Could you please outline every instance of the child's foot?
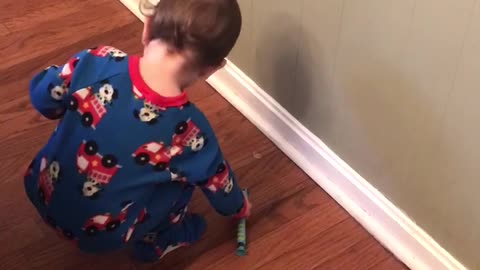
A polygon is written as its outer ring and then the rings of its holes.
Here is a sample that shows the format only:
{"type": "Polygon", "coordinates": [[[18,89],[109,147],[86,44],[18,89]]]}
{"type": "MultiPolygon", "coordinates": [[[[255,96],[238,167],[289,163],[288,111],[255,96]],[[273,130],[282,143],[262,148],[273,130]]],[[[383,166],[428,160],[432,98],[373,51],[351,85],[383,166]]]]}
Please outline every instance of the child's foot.
{"type": "Polygon", "coordinates": [[[199,240],[205,231],[206,225],[204,219],[198,215],[190,214],[185,216],[181,223],[171,225],[169,228],[154,235],[154,233],[149,233],[143,241],[141,240],[134,243],[133,255],[135,259],[145,262],[153,262],[162,258],[167,254],[181,247],[187,246],[192,244],[199,240]]]}

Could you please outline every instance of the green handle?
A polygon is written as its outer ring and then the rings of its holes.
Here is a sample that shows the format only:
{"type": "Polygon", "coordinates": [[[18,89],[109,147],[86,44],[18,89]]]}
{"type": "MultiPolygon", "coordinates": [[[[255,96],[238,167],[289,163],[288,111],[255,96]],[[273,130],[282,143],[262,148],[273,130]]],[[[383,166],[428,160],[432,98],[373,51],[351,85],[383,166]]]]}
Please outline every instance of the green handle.
{"type": "MultiPolygon", "coordinates": [[[[242,218],[239,222],[237,229],[237,245],[236,252],[235,252],[237,256],[245,256],[246,254],[246,218],[242,218]]],[[[245,197],[248,197],[248,193],[246,189],[242,192],[244,192],[245,197]]]]}

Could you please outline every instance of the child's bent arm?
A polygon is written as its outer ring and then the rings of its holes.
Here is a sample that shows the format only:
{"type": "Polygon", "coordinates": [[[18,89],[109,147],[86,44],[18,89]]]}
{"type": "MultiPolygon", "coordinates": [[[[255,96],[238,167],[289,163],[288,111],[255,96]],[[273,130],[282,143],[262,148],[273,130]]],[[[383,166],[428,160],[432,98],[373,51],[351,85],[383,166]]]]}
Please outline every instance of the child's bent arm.
{"type": "Polygon", "coordinates": [[[34,108],[45,117],[51,119],[57,119],[63,116],[67,107],[68,97],[71,91],[70,86],[72,78],[77,66],[86,53],[85,51],[73,56],[64,66],[51,66],[45,69],[34,76],[30,82],[29,91],[31,102],[34,108]]]}
{"type": "Polygon", "coordinates": [[[223,176],[217,173],[209,178],[208,180],[198,184],[209,201],[218,213],[224,216],[233,216],[237,218],[242,218],[247,216],[249,209],[249,203],[243,192],[237,184],[236,178],[227,162],[223,161],[221,168],[226,170],[227,174],[226,178],[225,185],[217,188],[214,183],[216,179],[223,176]]]}
{"type": "Polygon", "coordinates": [[[249,214],[250,209],[250,205],[242,190],[237,184],[237,180],[229,164],[224,158],[217,141],[212,131],[207,129],[207,134],[204,134],[206,143],[202,148],[195,151],[185,150],[182,155],[177,156],[172,160],[170,168],[172,172],[172,181],[185,181],[196,186],[199,186],[214,209],[221,215],[240,218],[245,217],[249,214]]]}

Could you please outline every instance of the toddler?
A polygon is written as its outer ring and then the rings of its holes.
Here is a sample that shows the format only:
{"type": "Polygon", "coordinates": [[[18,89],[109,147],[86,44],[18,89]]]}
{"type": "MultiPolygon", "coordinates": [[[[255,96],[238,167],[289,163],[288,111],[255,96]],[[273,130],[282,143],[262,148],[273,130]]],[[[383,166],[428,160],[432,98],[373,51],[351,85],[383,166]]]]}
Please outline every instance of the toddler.
{"type": "Polygon", "coordinates": [[[46,144],[34,158],[25,175],[26,194],[47,224],[63,237],[74,243],[82,251],[94,253],[107,252],[131,245],[135,259],[149,262],[157,260],[170,251],[198,241],[205,230],[205,222],[201,217],[186,210],[196,186],[200,188],[219,214],[240,219],[250,214],[250,204],[238,186],[229,164],[224,159],[213,131],[204,115],[191,103],[183,90],[199,80],[204,80],[224,65],[225,59],[239,36],[241,25],[241,15],[237,0],[162,0],[151,8],[143,29],[144,56],[128,55],[111,46],[100,46],[85,50],[75,55],[62,66],[52,66],[39,73],[31,80],[29,93],[34,108],[48,119],[59,119],[57,127],[46,144]]]}

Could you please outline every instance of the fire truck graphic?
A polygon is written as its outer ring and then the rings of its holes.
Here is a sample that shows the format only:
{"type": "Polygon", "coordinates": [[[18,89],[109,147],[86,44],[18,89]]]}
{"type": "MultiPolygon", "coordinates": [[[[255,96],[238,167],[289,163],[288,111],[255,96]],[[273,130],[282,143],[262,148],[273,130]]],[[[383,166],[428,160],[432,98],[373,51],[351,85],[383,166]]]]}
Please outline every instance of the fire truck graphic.
{"type": "Polygon", "coordinates": [[[48,204],[51,199],[54,189],[54,185],[58,180],[60,171],[60,167],[58,162],[54,161],[47,167],[47,159],[42,157],[40,167],[40,172],[38,178],[38,194],[41,201],[46,205],[48,204]]]}
{"type": "Polygon", "coordinates": [[[127,243],[130,239],[135,229],[135,227],[137,224],[141,224],[149,217],[146,208],[143,208],[137,217],[127,231],[127,232],[124,236],[124,242],[127,243]]]}
{"type": "Polygon", "coordinates": [[[74,69],[78,63],[79,59],[78,57],[74,57],[76,58],[71,58],[63,67],[59,75],[61,79],[62,79],[64,83],[63,83],[67,89],[70,85],[74,69]]]}
{"type": "Polygon", "coordinates": [[[225,193],[230,193],[233,187],[233,180],[230,176],[227,166],[226,162],[222,162],[218,167],[216,173],[213,177],[209,178],[205,186],[208,189],[213,192],[216,192],[220,190],[224,190],[225,193]]]}
{"type": "Polygon", "coordinates": [[[87,87],[79,90],[72,94],[72,96],[68,106],[71,111],[77,111],[81,116],[81,123],[86,127],[92,127],[94,130],[108,110],[106,110],[105,106],[107,103],[111,103],[115,96],[115,90],[109,84],[105,84],[105,85],[101,87],[98,93],[94,94],[91,87],[87,87]]]}
{"type": "Polygon", "coordinates": [[[95,56],[101,57],[105,57],[109,56],[113,58],[116,61],[122,61],[127,55],[127,54],[120,50],[110,46],[100,46],[98,47],[92,48],[88,50],[89,53],[95,56]]]}
{"type": "Polygon", "coordinates": [[[123,207],[119,214],[115,216],[110,213],[107,213],[94,216],[88,219],[85,223],[82,229],[86,232],[87,235],[92,236],[96,235],[99,231],[103,231],[112,232],[118,228],[127,218],[128,210],[133,203],[134,202],[126,202],[123,207]]]}
{"type": "Polygon", "coordinates": [[[201,133],[200,129],[195,125],[191,119],[186,120],[188,121],[183,121],[177,124],[175,129],[175,133],[172,138],[173,140],[173,145],[184,147],[189,147],[192,151],[197,152],[201,150],[204,146],[206,142],[205,137],[201,133]]]}
{"type": "Polygon", "coordinates": [[[163,171],[167,169],[169,165],[171,158],[177,155],[181,154],[182,149],[178,146],[166,147],[163,142],[158,143],[156,142],[151,142],[141,146],[132,154],[137,164],[144,166],[148,163],[154,166],[155,170],[159,171],[163,171]]]}
{"type": "Polygon", "coordinates": [[[87,180],[83,185],[82,192],[85,197],[91,197],[97,194],[101,190],[101,186],[108,184],[121,166],[119,165],[115,156],[110,154],[102,155],[98,153],[98,144],[94,141],[83,141],[77,152],[77,166],[79,173],[87,175],[87,180]]]}

